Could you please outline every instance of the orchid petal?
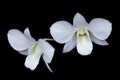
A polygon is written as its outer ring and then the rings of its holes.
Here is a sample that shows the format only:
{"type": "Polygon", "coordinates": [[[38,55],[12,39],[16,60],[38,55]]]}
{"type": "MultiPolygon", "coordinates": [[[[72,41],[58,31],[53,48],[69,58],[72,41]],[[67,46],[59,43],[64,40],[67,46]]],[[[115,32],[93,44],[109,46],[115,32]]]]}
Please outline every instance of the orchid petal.
{"type": "Polygon", "coordinates": [[[107,42],[108,41],[102,40],[101,40],[97,38],[93,35],[91,35],[91,40],[96,44],[104,46],[109,45],[107,42]]]}
{"type": "Polygon", "coordinates": [[[71,24],[66,21],[59,21],[55,23],[51,26],[50,31],[51,34],[55,41],[57,41],[59,43],[65,43],[69,41],[72,36],[72,35],[74,31],[74,30],[71,24]]]}
{"type": "Polygon", "coordinates": [[[101,40],[103,40],[107,39],[111,32],[112,28],[112,24],[107,20],[99,18],[94,18],[96,19],[93,19],[90,23],[88,27],[92,34],[97,38],[101,40]]]}
{"type": "Polygon", "coordinates": [[[24,35],[30,40],[34,42],[35,42],[35,41],[34,37],[33,39],[30,33],[29,28],[26,28],[24,31],[24,35]]]}
{"type": "Polygon", "coordinates": [[[25,65],[26,67],[32,69],[30,70],[34,70],[37,66],[39,63],[40,58],[43,53],[41,48],[40,48],[38,44],[34,44],[29,48],[28,53],[28,55],[25,61],[25,65]]]}
{"type": "Polygon", "coordinates": [[[69,39],[71,40],[69,41],[64,45],[63,52],[64,53],[70,52],[73,48],[74,49],[77,43],[77,39],[75,38],[75,34],[72,38],[73,39],[69,39]]]}
{"type": "Polygon", "coordinates": [[[16,29],[12,29],[11,31],[10,29],[7,35],[8,36],[8,40],[10,44],[14,49],[18,51],[22,51],[29,48],[31,46],[32,42],[28,39],[26,37],[23,33],[16,29]]]}
{"type": "Polygon", "coordinates": [[[85,19],[80,13],[76,13],[73,19],[73,26],[78,28],[83,27],[84,27],[88,24],[85,19]]]}
{"type": "Polygon", "coordinates": [[[44,53],[43,56],[43,60],[44,58],[45,62],[50,63],[52,60],[54,53],[55,49],[46,41],[42,39],[39,39],[38,43],[39,45],[39,47],[40,45],[44,53]]]}
{"type": "Polygon", "coordinates": [[[93,48],[93,45],[89,37],[90,36],[85,35],[87,36],[82,36],[77,39],[77,50],[79,54],[84,55],[88,55],[92,52],[93,48]]]}

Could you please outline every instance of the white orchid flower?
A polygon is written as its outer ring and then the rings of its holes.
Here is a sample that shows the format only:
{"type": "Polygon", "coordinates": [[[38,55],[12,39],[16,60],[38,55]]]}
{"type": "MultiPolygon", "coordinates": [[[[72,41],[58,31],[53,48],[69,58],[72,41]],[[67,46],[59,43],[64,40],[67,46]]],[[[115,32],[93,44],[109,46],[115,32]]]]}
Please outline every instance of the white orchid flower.
{"type": "Polygon", "coordinates": [[[53,24],[50,29],[50,32],[55,41],[62,44],[63,43],[65,43],[63,50],[63,54],[64,53],[70,52],[73,48],[77,47],[77,50],[79,54],[84,55],[88,55],[92,52],[93,48],[93,46],[92,42],[93,42],[99,45],[108,45],[108,44],[105,40],[107,39],[111,32],[112,28],[112,23],[111,23],[107,20],[100,18],[96,18],[89,22],[91,23],[88,24],[82,15],[78,13],[77,12],[73,19],[73,24],[72,26],[69,22],[65,21],[59,21],[53,24]]]}
{"type": "Polygon", "coordinates": [[[16,29],[9,30],[8,35],[7,33],[8,39],[8,40],[13,49],[14,49],[23,55],[26,55],[27,57],[25,61],[25,65],[26,67],[32,69],[30,70],[34,70],[37,66],[39,63],[41,56],[45,62],[45,65],[46,63],[48,69],[52,72],[53,72],[49,66],[48,63],[50,63],[53,57],[55,49],[54,51],[54,49],[50,44],[43,39],[39,39],[38,41],[35,41],[35,39],[33,39],[30,33],[28,28],[26,28],[24,32],[24,35],[23,33],[16,29]]]}

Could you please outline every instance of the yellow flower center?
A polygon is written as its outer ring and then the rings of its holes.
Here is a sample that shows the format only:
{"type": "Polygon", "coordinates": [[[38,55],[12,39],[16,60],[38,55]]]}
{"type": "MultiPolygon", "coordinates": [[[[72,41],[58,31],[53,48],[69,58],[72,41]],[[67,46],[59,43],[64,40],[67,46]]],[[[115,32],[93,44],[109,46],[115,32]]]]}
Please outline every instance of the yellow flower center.
{"type": "Polygon", "coordinates": [[[76,33],[76,37],[78,38],[84,36],[89,36],[89,31],[85,28],[81,28],[77,30],[76,33]]]}
{"type": "Polygon", "coordinates": [[[82,43],[82,45],[86,45],[86,42],[89,37],[90,33],[90,31],[84,27],[82,27],[78,29],[75,34],[76,37],[78,42],[82,43]]]}
{"type": "Polygon", "coordinates": [[[33,53],[35,51],[38,45],[39,44],[35,43],[31,46],[33,46],[32,49],[33,53]]]}
{"type": "Polygon", "coordinates": [[[33,53],[37,53],[38,55],[42,55],[43,54],[43,50],[42,49],[38,44],[39,43],[34,43],[30,48],[31,52],[33,53]]]}

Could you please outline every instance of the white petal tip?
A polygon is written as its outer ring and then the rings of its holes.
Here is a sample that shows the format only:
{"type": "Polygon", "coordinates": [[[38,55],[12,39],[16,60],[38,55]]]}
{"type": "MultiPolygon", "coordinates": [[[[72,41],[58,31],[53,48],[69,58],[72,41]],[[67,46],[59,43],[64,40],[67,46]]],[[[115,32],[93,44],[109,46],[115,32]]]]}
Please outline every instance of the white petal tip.
{"type": "Polygon", "coordinates": [[[35,67],[34,67],[30,64],[26,62],[24,63],[26,64],[24,64],[26,68],[27,68],[33,71],[34,69],[35,71],[35,67]]]}
{"type": "Polygon", "coordinates": [[[110,45],[106,40],[103,46],[105,46],[110,45]]]}
{"type": "Polygon", "coordinates": [[[68,53],[68,51],[64,50],[63,49],[62,53],[68,53]]]}
{"type": "Polygon", "coordinates": [[[80,53],[80,55],[85,56],[92,54],[90,53],[80,53]]]}
{"type": "Polygon", "coordinates": [[[52,70],[49,72],[54,73],[52,70]]]}
{"type": "Polygon", "coordinates": [[[62,53],[67,53],[68,52],[64,47],[62,53]]]}
{"type": "Polygon", "coordinates": [[[80,15],[80,13],[78,12],[74,15],[80,15]]]}
{"type": "Polygon", "coordinates": [[[35,68],[28,66],[30,65],[25,64],[25,67],[31,70],[31,71],[35,70],[35,68]]]}
{"type": "Polygon", "coordinates": [[[85,56],[89,55],[93,52],[91,51],[87,51],[85,52],[78,52],[80,55],[85,56]]]}
{"type": "Polygon", "coordinates": [[[66,53],[68,52],[62,51],[62,53],[66,53]]]}
{"type": "Polygon", "coordinates": [[[67,53],[71,51],[73,49],[70,49],[70,44],[69,47],[64,46],[62,53],[67,53]]]}
{"type": "Polygon", "coordinates": [[[100,46],[108,46],[110,44],[108,43],[104,43],[104,44],[100,46]]]}
{"type": "Polygon", "coordinates": [[[36,69],[30,68],[28,68],[32,71],[36,69]]]}
{"type": "Polygon", "coordinates": [[[53,73],[53,71],[50,67],[46,61],[45,63],[49,71],[53,73]]]}

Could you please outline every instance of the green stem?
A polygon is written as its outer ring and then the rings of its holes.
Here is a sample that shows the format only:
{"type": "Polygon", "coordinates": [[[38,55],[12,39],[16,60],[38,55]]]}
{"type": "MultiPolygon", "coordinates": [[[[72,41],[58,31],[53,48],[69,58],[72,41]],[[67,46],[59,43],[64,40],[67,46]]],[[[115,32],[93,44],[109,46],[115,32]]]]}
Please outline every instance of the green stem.
{"type": "Polygon", "coordinates": [[[44,38],[44,40],[49,41],[54,41],[54,39],[48,38],[44,38]]]}

